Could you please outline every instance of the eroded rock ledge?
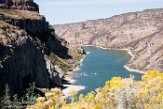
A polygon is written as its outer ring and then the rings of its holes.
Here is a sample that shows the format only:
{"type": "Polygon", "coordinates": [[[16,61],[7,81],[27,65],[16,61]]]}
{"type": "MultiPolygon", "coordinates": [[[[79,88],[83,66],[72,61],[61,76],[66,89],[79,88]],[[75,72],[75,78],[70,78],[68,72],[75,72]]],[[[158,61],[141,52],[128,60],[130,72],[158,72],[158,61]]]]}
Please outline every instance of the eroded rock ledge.
{"type": "Polygon", "coordinates": [[[133,69],[146,70],[153,70],[157,69],[158,70],[163,71],[163,17],[163,8],[159,8],[161,9],[148,9],[143,11],[137,12],[126,13],[124,14],[114,16],[110,18],[94,20],[90,20],[85,22],[73,23],[62,25],[54,25],[57,34],[68,42],[72,44],[82,45],[87,44],[95,45],[104,47],[109,48],[127,49],[131,50],[134,54],[135,58],[129,62],[127,66],[133,68],[133,69]]]}
{"type": "Polygon", "coordinates": [[[8,8],[12,9],[27,10],[35,11],[39,12],[39,8],[37,4],[32,1],[34,0],[0,0],[0,8],[8,8]]]}

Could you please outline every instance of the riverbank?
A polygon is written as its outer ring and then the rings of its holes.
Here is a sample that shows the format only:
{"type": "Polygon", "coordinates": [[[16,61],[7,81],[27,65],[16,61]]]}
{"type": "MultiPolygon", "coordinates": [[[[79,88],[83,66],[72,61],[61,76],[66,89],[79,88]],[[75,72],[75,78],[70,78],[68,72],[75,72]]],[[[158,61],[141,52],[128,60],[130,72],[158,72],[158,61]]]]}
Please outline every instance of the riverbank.
{"type": "Polygon", "coordinates": [[[67,87],[61,91],[63,92],[65,98],[69,97],[70,96],[70,92],[73,90],[74,91],[80,92],[78,91],[83,90],[86,88],[84,86],[76,85],[72,85],[75,81],[72,77],[72,71],[71,74],[66,76],[65,76],[64,80],[68,82],[68,83],[63,84],[63,87],[67,87]]]}
{"type": "Polygon", "coordinates": [[[66,88],[62,90],[63,94],[64,94],[64,98],[66,98],[70,96],[70,91],[74,90],[75,91],[79,92],[80,90],[84,90],[85,88],[85,86],[76,85],[72,85],[75,81],[72,77],[74,76],[72,76],[74,72],[79,70],[79,68],[85,57],[85,55],[83,55],[83,57],[80,61],[78,65],[76,67],[72,72],[68,72],[68,76],[67,74],[64,78],[64,80],[68,82],[68,85],[67,83],[62,85],[64,86],[62,87],[66,87],[66,88]]]}
{"type": "MultiPolygon", "coordinates": [[[[134,60],[135,56],[131,50],[129,49],[123,49],[109,48],[104,47],[93,45],[82,45],[84,46],[88,46],[95,47],[103,49],[114,50],[120,50],[127,51],[127,52],[131,57],[130,61],[134,60]]],[[[145,74],[145,71],[140,70],[131,68],[125,65],[124,68],[129,71],[131,72],[135,72],[143,74],[145,74]]]]}

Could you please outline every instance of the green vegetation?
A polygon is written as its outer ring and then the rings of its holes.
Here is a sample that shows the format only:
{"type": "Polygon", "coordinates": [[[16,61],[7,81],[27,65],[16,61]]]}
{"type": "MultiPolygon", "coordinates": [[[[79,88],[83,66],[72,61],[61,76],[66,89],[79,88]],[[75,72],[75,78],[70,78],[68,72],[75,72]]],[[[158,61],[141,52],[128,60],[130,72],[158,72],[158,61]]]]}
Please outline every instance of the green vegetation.
{"type": "Polygon", "coordinates": [[[34,102],[36,99],[37,98],[40,96],[36,94],[34,94],[35,84],[33,84],[35,83],[31,84],[29,88],[26,90],[26,93],[23,97],[19,98],[18,98],[16,93],[14,96],[10,96],[9,88],[7,84],[6,86],[5,91],[4,97],[3,95],[0,99],[0,108],[3,109],[20,109],[24,108],[28,105],[30,105],[34,104],[34,102]]]}
{"type": "MultiPolygon", "coordinates": [[[[66,74],[67,72],[72,70],[72,65],[68,64],[66,61],[55,54],[51,52],[50,55],[47,55],[49,59],[50,59],[53,65],[56,65],[59,66],[66,74]]],[[[45,42],[43,42],[38,38],[36,36],[35,41],[35,42],[39,47],[39,48],[47,50],[48,49],[45,42]]]]}
{"type": "Polygon", "coordinates": [[[52,64],[57,65],[62,69],[65,73],[72,70],[72,66],[67,63],[67,62],[56,55],[57,54],[51,53],[49,56],[50,61],[51,59],[52,64]]]}
{"type": "Polygon", "coordinates": [[[11,97],[9,93],[9,89],[7,84],[5,90],[5,94],[1,99],[1,104],[2,108],[4,108],[10,105],[11,103],[11,97]]]}
{"type": "Polygon", "coordinates": [[[43,49],[43,48],[47,48],[45,42],[41,42],[41,40],[37,37],[35,37],[35,41],[38,46],[43,49]]]}

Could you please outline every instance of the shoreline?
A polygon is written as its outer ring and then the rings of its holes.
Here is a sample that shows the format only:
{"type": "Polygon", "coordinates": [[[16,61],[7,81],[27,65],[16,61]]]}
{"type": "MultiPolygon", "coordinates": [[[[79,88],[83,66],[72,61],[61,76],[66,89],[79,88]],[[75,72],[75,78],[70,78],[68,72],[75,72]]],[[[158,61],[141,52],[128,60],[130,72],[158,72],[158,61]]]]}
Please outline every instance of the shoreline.
{"type": "MultiPolygon", "coordinates": [[[[90,47],[88,46],[95,47],[103,49],[114,50],[120,50],[127,51],[127,52],[131,57],[130,61],[132,61],[135,57],[135,56],[131,50],[127,49],[118,49],[114,48],[116,49],[112,48],[108,48],[94,45],[84,45],[82,46],[86,46],[90,47]]],[[[122,66],[127,70],[131,72],[135,72],[143,74],[145,74],[145,71],[141,71],[141,70],[131,68],[126,65],[122,66]]]]}
{"type": "Polygon", "coordinates": [[[84,59],[86,54],[85,55],[84,53],[83,58],[80,59],[82,60],[80,60],[78,65],[77,65],[75,69],[72,70],[74,71],[69,72],[68,75],[64,76],[64,80],[68,81],[70,83],[68,84],[63,84],[64,88],[65,86],[66,88],[62,90],[62,91],[64,95],[64,97],[65,99],[69,97],[70,95],[71,97],[70,92],[71,91],[73,90],[79,92],[80,90],[84,90],[85,88],[85,86],[77,85],[73,85],[73,84],[76,80],[72,78],[73,73],[76,71],[78,71],[80,66],[84,59]]]}
{"type": "Polygon", "coordinates": [[[125,69],[131,72],[135,72],[143,74],[145,74],[145,72],[140,70],[130,68],[125,65],[126,66],[123,66],[125,69]]]}

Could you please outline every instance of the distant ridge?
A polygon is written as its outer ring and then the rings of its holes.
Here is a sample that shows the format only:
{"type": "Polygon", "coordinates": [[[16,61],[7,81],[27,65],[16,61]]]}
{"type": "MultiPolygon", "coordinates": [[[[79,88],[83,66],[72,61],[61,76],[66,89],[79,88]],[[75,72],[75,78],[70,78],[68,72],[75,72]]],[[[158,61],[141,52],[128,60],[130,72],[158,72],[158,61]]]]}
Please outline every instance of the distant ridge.
{"type": "Polygon", "coordinates": [[[143,70],[153,70],[155,69],[163,71],[163,17],[163,8],[157,8],[155,9],[147,9],[143,11],[125,13],[120,15],[116,15],[109,18],[103,19],[94,20],[90,20],[83,22],[76,23],[72,23],[60,25],[54,25],[56,32],[59,36],[67,41],[72,44],[82,45],[87,44],[99,46],[108,48],[119,49],[127,49],[131,50],[134,54],[135,58],[129,62],[127,66],[134,69],[143,70]]]}

